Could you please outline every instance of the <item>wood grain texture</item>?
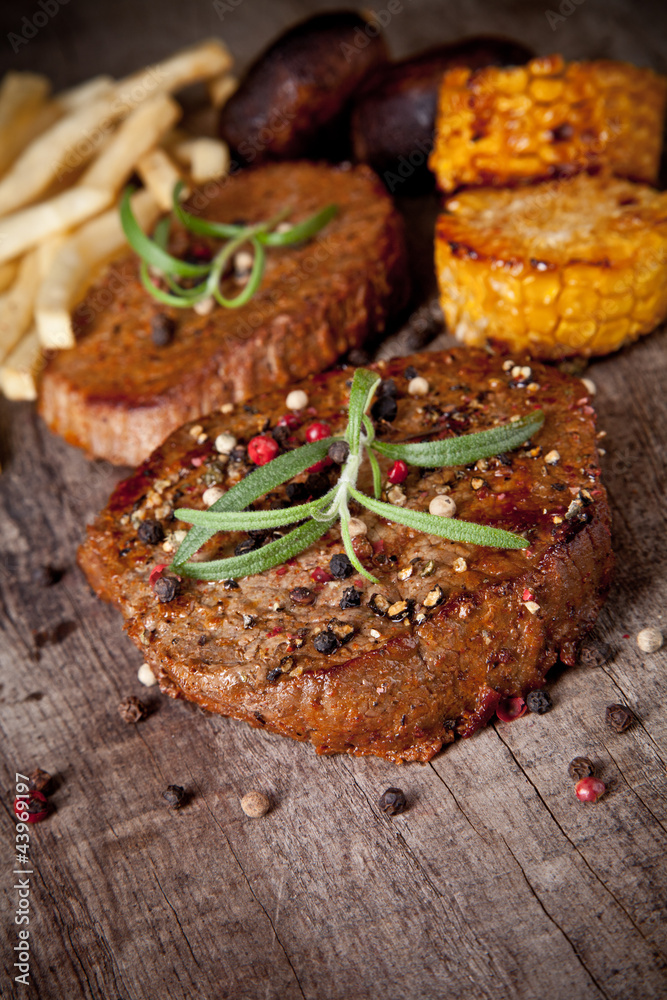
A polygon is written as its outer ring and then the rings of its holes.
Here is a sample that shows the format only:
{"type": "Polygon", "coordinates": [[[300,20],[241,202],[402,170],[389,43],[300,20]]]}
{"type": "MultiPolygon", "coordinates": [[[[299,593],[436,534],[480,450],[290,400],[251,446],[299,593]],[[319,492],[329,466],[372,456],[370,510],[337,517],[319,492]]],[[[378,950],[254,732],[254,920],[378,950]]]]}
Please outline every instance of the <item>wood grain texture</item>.
{"type": "MultiPolygon", "coordinates": [[[[599,424],[607,433],[603,466],[613,508],[617,578],[596,630],[615,652],[604,667],[552,671],[553,712],[491,727],[469,740],[459,741],[428,765],[393,766],[381,761],[317,757],[309,748],[162,698],[136,681],[141,655],[121,633],[120,615],[94,598],[73,560],[84,529],[122,473],[103,463],[92,463],[47,432],[29,404],[0,406],[0,734],[2,739],[0,833],[3,997],[86,1000],[294,1000],[451,1000],[470,995],[488,1000],[651,1000],[667,994],[666,857],[667,653],[641,654],[634,641],[638,629],[651,623],[667,630],[667,542],[664,507],[667,430],[667,332],[662,330],[623,353],[592,364],[599,424]],[[13,984],[14,909],[12,792],[15,773],[38,765],[57,775],[54,815],[32,829],[31,988],[13,984]],[[609,793],[596,805],[578,803],[566,767],[575,754],[595,760],[609,793]],[[274,808],[260,821],[243,816],[238,798],[253,786],[270,794],[274,808]],[[409,811],[391,820],[381,813],[376,801],[388,785],[401,785],[409,799],[409,811]],[[154,711],[136,727],[122,722],[116,706],[129,693],[147,700],[154,711]],[[630,705],[639,721],[622,735],[604,723],[604,707],[614,701],[630,705]],[[185,785],[192,798],[181,811],[170,811],[161,794],[170,783],[185,785]],[[45,563],[66,570],[58,584],[41,587],[32,576],[45,563]],[[60,641],[39,645],[58,626],[60,641]]],[[[176,3],[116,2],[111,37],[111,6],[70,3],[14,60],[16,65],[58,72],[62,84],[106,68],[118,73],[221,26],[211,4],[195,4],[183,31],[176,3]],[[130,15],[145,28],[145,47],[130,29],[130,15]]],[[[485,28],[514,33],[543,50],[619,56],[664,66],[661,32],[635,7],[588,0],[552,35],[540,4],[513,29],[527,4],[489,5],[485,28]]],[[[243,1],[221,27],[244,61],[285,23],[320,4],[243,1]]],[[[475,30],[475,4],[457,6],[444,26],[435,3],[411,3],[408,17],[387,29],[397,52],[475,30]]],[[[2,14],[5,34],[23,11],[8,4],[2,14]]]]}

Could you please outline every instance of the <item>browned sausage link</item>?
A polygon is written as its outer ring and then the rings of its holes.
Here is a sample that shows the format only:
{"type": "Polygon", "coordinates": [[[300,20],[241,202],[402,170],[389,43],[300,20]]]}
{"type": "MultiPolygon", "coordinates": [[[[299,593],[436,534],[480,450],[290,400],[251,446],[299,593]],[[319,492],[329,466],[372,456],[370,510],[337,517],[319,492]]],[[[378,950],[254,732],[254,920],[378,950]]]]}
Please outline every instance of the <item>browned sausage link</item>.
{"type": "Polygon", "coordinates": [[[491,65],[522,64],[531,57],[531,52],[523,45],[507,40],[481,36],[430,49],[414,57],[381,67],[370,75],[353,102],[352,123],[353,154],[357,160],[369,163],[383,178],[391,193],[403,193],[432,187],[432,178],[425,164],[432,145],[438,91],[443,72],[458,65],[476,68],[491,65]]]}
{"type": "Polygon", "coordinates": [[[229,143],[238,160],[246,164],[257,163],[270,158],[288,158],[328,156],[339,161],[345,157],[349,140],[347,123],[342,114],[351,96],[367,73],[387,61],[387,49],[377,23],[367,21],[355,11],[341,11],[317,15],[295,26],[282,35],[253,63],[236,92],[223,108],[220,125],[221,136],[229,143]]]}

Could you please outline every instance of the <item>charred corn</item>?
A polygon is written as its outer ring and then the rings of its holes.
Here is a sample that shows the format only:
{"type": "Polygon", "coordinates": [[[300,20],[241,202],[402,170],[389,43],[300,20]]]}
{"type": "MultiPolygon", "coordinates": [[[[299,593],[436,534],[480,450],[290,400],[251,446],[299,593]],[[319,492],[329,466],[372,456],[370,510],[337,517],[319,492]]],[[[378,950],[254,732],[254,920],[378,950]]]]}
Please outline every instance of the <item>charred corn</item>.
{"type": "Polygon", "coordinates": [[[609,61],[565,63],[560,55],[534,59],[522,67],[470,69],[458,67],[445,73],[439,96],[435,145],[429,161],[442,191],[450,192],[462,185],[503,185],[529,179],[542,179],[571,174],[586,168],[602,166],[617,175],[648,183],[657,181],[667,94],[667,78],[625,63],[609,61]]]}
{"type": "Polygon", "coordinates": [[[588,356],[608,353],[650,331],[667,316],[667,194],[625,180],[581,174],[571,178],[512,189],[477,188],[450,197],[436,227],[436,268],[443,311],[450,331],[470,346],[490,341],[529,351],[534,357],[555,359],[577,354],[588,356]]]}

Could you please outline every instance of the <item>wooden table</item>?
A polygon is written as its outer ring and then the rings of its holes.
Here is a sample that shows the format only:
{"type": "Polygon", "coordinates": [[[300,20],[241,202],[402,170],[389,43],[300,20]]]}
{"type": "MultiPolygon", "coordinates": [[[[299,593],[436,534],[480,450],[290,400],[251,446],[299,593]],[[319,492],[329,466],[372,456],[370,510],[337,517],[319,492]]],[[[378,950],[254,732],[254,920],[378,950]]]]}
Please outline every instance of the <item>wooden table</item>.
{"type": "MultiPolygon", "coordinates": [[[[666,654],[640,654],[634,636],[645,624],[666,627],[667,555],[663,499],[665,487],[667,335],[663,330],[621,354],[592,364],[600,427],[606,431],[604,470],[613,508],[617,579],[596,631],[615,651],[607,665],[552,671],[553,712],[491,726],[468,741],[459,741],[429,765],[393,766],[374,759],[319,758],[308,748],[148,692],[152,715],[137,727],[121,721],[116,707],[127,694],[147,695],[136,679],[142,656],[121,633],[120,615],[94,598],[73,560],[86,523],[103,504],[122,472],[86,458],[46,432],[30,404],[0,404],[2,477],[0,481],[0,722],[3,749],[1,826],[3,959],[1,996],[109,1000],[241,1000],[374,1000],[487,998],[650,1000],[667,995],[665,726],[666,654]],[[31,987],[13,983],[16,940],[12,802],[15,775],[38,765],[57,775],[54,815],[31,829],[31,987]],[[577,754],[595,760],[609,793],[594,806],[576,801],[566,765],[577,754]],[[259,821],[243,816],[238,798],[255,786],[271,794],[273,809],[259,821]],[[629,704],[639,719],[625,734],[616,734],[603,722],[606,704],[629,704]],[[404,788],[409,811],[391,820],[379,812],[378,797],[389,784],[404,788]],[[161,795],[169,783],[186,786],[191,801],[180,811],[169,810],[161,795]],[[46,587],[34,575],[46,563],[65,571],[59,582],[46,587]]],[[[120,2],[66,6],[12,61],[19,68],[46,68],[62,85],[106,68],[118,74],[201,35],[220,31],[244,61],[291,18],[325,4],[242,2],[221,20],[210,4],[185,4],[120,2]]],[[[587,0],[551,32],[541,5],[512,4],[459,7],[444,17],[436,4],[404,2],[405,13],[387,26],[396,52],[483,27],[515,33],[544,51],[629,57],[664,67],[659,15],[642,17],[641,9],[587,0]]],[[[3,6],[4,34],[21,18],[21,8],[3,6]]]]}

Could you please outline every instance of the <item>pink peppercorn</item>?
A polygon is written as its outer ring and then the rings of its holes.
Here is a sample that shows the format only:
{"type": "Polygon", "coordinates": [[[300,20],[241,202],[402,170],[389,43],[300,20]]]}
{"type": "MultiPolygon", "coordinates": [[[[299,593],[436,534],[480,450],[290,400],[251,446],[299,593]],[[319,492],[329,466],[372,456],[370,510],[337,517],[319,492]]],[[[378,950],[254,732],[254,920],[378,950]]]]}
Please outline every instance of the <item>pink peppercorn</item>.
{"type": "Polygon", "coordinates": [[[301,418],[297,415],[293,413],[282,415],[278,420],[277,425],[286,427],[292,431],[297,429],[301,426],[302,422],[301,418]]]}
{"type": "Polygon", "coordinates": [[[48,816],[50,811],[50,807],[44,794],[37,791],[31,791],[25,795],[16,797],[14,801],[14,813],[22,822],[35,823],[40,822],[48,816]]]}
{"type": "Polygon", "coordinates": [[[595,802],[606,792],[606,786],[600,779],[590,776],[581,779],[575,786],[575,791],[577,796],[580,801],[591,802],[595,802]]]}
{"type": "Polygon", "coordinates": [[[527,706],[523,698],[519,697],[511,697],[501,700],[497,706],[496,713],[501,722],[510,722],[523,716],[527,710],[527,706]]]}
{"type": "Polygon", "coordinates": [[[396,460],[388,471],[388,480],[393,484],[400,484],[404,482],[408,475],[408,466],[403,460],[396,460]]]}
{"type": "MultiPolygon", "coordinates": [[[[311,443],[326,439],[331,436],[331,428],[326,424],[322,422],[315,422],[306,429],[305,435],[308,442],[311,443]]],[[[331,459],[326,457],[306,470],[310,473],[316,473],[321,471],[332,464],[331,459]]]]}
{"type": "Polygon", "coordinates": [[[247,450],[250,460],[255,464],[259,466],[263,466],[275,458],[279,451],[279,445],[273,438],[266,435],[258,435],[250,440],[247,450]]]}

